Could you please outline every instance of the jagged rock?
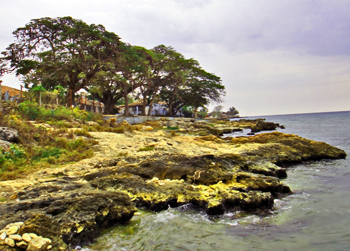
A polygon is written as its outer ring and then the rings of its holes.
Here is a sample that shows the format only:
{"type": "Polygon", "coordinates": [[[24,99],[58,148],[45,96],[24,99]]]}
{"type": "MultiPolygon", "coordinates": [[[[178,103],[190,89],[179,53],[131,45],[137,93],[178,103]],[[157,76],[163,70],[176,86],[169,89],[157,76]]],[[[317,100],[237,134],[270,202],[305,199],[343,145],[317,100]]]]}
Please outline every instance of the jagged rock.
{"type": "MultiPolygon", "coordinates": [[[[52,250],[65,250],[80,245],[86,245],[98,235],[102,229],[114,224],[129,220],[138,207],[158,211],[190,202],[210,214],[220,214],[233,210],[253,211],[258,210],[268,210],[272,208],[274,199],[291,193],[291,189],[278,179],[286,177],[286,170],[284,164],[297,163],[301,161],[325,158],[345,158],[346,153],[325,143],[312,141],[293,135],[278,133],[261,134],[251,137],[227,138],[211,135],[201,137],[169,133],[163,130],[159,131],[142,132],[142,126],[151,124],[139,125],[141,130],[126,134],[99,132],[91,133],[101,144],[100,151],[91,159],[62,167],[31,174],[29,179],[12,182],[0,182],[1,193],[6,188],[6,197],[15,199],[0,203],[0,229],[11,222],[26,221],[18,232],[24,240],[25,233],[32,233],[52,239],[52,250]],[[152,147],[152,151],[139,151],[139,148],[152,147]]],[[[207,131],[206,126],[218,130],[230,126],[222,124],[222,128],[183,120],[174,120],[178,122],[184,121],[204,128],[193,128],[198,131],[207,131]]],[[[123,126],[130,127],[127,122],[123,126]]],[[[34,234],[28,234],[33,238],[34,234]]]]}
{"type": "MultiPolygon", "coordinates": [[[[65,246],[63,239],[67,244],[76,245],[90,242],[99,234],[99,229],[119,222],[128,221],[133,215],[136,210],[130,199],[126,194],[119,192],[97,191],[99,190],[91,189],[87,191],[81,191],[78,193],[74,190],[63,195],[59,193],[48,196],[39,196],[38,198],[30,200],[26,199],[19,201],[15,201],[4,204],[0,204],[0,225],[3,220],[10,221],[15,221],[19,219],[25,219],[25,223],[20,229],[19,234],[30,233],[35,233],[38,235],[47,237],[53,240],[53,248],[65,246]]],[[[33,240],[34,235],[30,234],[33,240]]],[[[42,194],[47,194],[44,190],[42,194]]]]}
{"type": "Polygon", "coordinates": [[[0,127],[0,140],[8,141],[9,142],[14,143],[18,143],[19,141],[19,135],[17,130],[5,127],[0,127]]]}

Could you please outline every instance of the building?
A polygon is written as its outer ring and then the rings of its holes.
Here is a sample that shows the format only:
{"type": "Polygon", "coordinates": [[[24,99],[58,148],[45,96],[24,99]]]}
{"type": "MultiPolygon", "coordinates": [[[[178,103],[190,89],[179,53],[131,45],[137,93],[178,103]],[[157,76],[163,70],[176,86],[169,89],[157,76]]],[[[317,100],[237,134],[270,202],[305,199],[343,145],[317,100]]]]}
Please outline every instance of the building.
{"type": "Polygon", "coordinates": [[[82,95],[78,98],[78,105],[81,110],[83,110],[98,113],[104,113],[104,109],[105,107],[103,103],[97,101],[91,100],[89,100],[86,96],[82,95]]]}
{"type": "MultiPolygon", "coordinates": [[[[151,113],[151,116],[165,116],[167,115],[169,110],[167,106],[166,102],[162,101],[161,102],[155,103],[153,105],[151,113]]],[[[135,115],[142,115],[142,110],[143,104],[142,100],[140,100],[129,104],[129,106],[128,104],[130,114],[135,115]]],[[[118,107],[119,109],[119,113],[123,114],[124,112],[125,107],[126,106],[122,105],[118,107]]],[[[149,106],[147,106],[146,105],[145,110],[146,115],[148,115],[149,110],[149,106]]],[[[183,116],[182,112],[180,112],[176,115],[179,116],[183,116]]]]}

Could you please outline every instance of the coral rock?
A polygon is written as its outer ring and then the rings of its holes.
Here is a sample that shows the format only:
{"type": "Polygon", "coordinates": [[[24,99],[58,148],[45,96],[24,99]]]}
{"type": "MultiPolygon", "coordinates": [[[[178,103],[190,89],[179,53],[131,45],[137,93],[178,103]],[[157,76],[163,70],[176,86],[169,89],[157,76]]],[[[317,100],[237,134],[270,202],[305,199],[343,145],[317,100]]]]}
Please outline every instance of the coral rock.
{"type": "Polygon", "coordinates": [[[28,245],[27,250],[28,251],[43,251],[47,250],[47,246],[48,247],[50,243],[45,239],[41,237],[37,237],[39,238],[32,239],[28,245]]]}

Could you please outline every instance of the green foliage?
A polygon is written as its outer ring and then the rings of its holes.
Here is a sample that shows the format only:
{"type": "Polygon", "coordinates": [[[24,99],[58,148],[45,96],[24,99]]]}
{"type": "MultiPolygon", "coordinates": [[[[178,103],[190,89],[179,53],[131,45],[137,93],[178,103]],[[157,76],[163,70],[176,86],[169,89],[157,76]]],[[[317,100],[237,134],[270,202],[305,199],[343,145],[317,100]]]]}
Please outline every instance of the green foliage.
{"type": "Polygon", "coordinates": [[[43,121],[47,120],[56,121],[71,121],[74,119],[78,119],[84,121],[88,121],[102,115],[97,115],[80,109],[76,107],[72,109],[73,108],[67,108],[63,106],[60,106],[54,109],[44,107],[40,107],[36,102],[28,101],[23,101],[19,106],[19,114],[26,119],[33,120],[43,121]]]}
{"type": "Polygon", "coordinates": [[[232,116],[236,116],[240,113],[239,112],[235,107],[230,107],[227,113],[227,114],[232,116]]]}
{"type": "MultiPolygon", "coordinates": [[[[106,113],[115,113],[115,104],[123,98],[127,105],[130,101],[130,94],[137,93],[144,101],[143,105],[149,105],[162,100],[166,102],[169,108],[169,115],[175,115],[185,105],[197,108],[206,105],[211,102],[221,102],[221,97],[226,93],[219,77],[202,69],[198,62],[193,59],[187,59],[180,53],[170,46],[159,45],[150,50],[139,46],[132,46],[121,41],[118,35],[112,32],[108,32],[102,25],[88,24],[80,20],[68,16],[55,18],[46,17],[32,20],[23,27],[19,28],[12,33],[17,40],[8,46],[0,58],[0,73],[11,72],[21,75],[27,88],[31,89],[37,102],[47,104],[46,99],[62,102],[65,94],[66,101],[70,100],[70,91],[72,91],[73,99],[76,92],[81,89],[87,90],[92,97],[104,103],[106,113]],[[55,99],[46,96],[50,93],[44,90],[56,91],[55,99]]],[[[125,109],[126,116],[129,111],[125,109]]]]}
{"type": "Polygon", "coordinates": [[[208,109],[205,107],[201,107],[201,108],[198,113],[198,117],[204,119],[208,114],[208,109]]]}
{"type": "Polygon", "coordinates": [[[92,137],[88,130],[89,129],[79,129],[81,130],[76,130],[75,129],[74,134],[78,136],[83,136],[89,138],[91,138],[92,137]]]}
{"type": "Polygon", "coordinates": [[[17,145],[11,143],[9,151],[6,151],[1,153],[1,148],[0,151],[0,167],[3,167],[5,162],[17,163],[20,162],[21,159],[26,156],[25,150],[21,147],[17,145]]]}
{"type": "MultiPolygon", "coordinates": [[[[92,139],[86,129],[75,130],[75,134],[65,129],[56,129],[50,130],[42,126],[24,121],[28,115],[34,114],[38,118],[44,118],[46,113],[45,108],[40,108],[31,102],[27,102],[18,110],[16,114],[2,116],[0,120],[0,126],[10,127],[15,129],[19,132],[20,138],[19,144],[12,144],[9,149],[0,151],[0,180],[14,179],[40,168],[45,168],[77,161],[86,158],[93,156],[92,146],[98,143],[96,140],[92,139]],[[89,138],[83,138],[78,136],[83,136],[89,138]]],[[[65,109],[69,112],[69,116],[79,117],[81,114],[73,109],[65,109]]],[[[44,121],[54,126],[63,121],[57,121],[57,124],[52,123],[52,121],[44,121]]],[[[54,115],[53,119],[58,119],[54,115]]]]}
{"type": "Polygon", "coordinates": [[[171,127],[169,126],[165,129],[170,130],[179,130],[179,127],[175,126],[176,127],[171,127]]]}

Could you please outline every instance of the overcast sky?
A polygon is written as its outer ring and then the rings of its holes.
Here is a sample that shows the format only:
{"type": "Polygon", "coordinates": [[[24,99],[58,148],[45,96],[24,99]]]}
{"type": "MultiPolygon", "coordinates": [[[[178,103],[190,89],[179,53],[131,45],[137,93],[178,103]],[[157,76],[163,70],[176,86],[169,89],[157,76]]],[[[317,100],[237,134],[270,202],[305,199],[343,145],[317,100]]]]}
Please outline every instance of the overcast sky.
{"type": "MultiPolygon", "coordinates": [[[[227,92],[223,105],[225,110],[232,106],[236,107],[242,115],[260,115],[336,111],[350,110],[350,0],[344,0],[130,0],[62,0],[58,1],[36,0],[16,0],[6,1],[2,0],[0,12],[0,50],[3,51],[13,40],[12,31],[27,24],[31,19],[45,17],[56,17],[71,16],[89,23],[102,24],[106,29],[119,35],[124,42],[149,48],[162,44],[173,47],[186,57],[197,59],[204,69],[221,77],[227,92]]],[[[3,76],[3,84],[18,88],[20,83],[14,76],[3,76]]]]}

